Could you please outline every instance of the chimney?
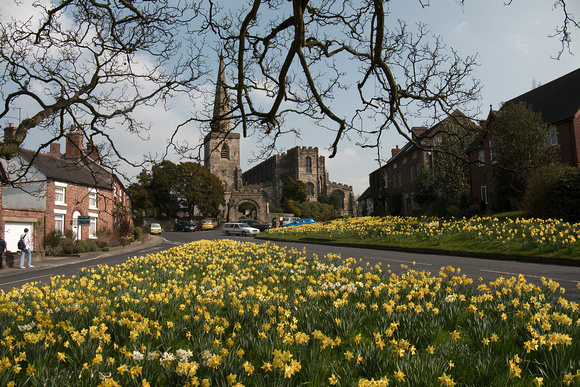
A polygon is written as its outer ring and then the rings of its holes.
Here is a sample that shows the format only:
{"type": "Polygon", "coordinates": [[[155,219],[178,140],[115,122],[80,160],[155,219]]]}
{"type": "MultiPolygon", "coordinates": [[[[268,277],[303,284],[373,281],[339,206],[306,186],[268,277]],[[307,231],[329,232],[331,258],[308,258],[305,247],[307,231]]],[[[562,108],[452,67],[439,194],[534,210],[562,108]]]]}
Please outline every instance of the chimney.
{"type": "Polygon", "coordinates": [[[61,157],[60,148],[61,144],[57,142],[52,142],[54,143],[50,143],[50,150],[49,155],[52,157],[59,158],[61,157]]]}
{"type": "Polygon", "coordinates": [[[74,124],[67,135],[65,155],[65,159],[75,159],[80,160],[82,155],[83,147],[83,135],[80,129],[74,127],[74,124]]]}
{"type": "Polygon", "coordinates": [[[420,136],[425,132],[426,132],[428,128],[426,127],[412,127],[411,129],[412,135],[412,139],[414,140],[420,136]]]}
{"type": "Polygon", "coordinates": [[[5,143],[11,141],[13,138],[16,131],[16,128],[13,123],[10,123],[8,127],[4,129],[4,141],[5,143]]]}
{"type": "Polygon", "coordinates": [[[394,147],[391,151],[392,153],[392,157],[393,157],[400,152],[400,150],[397,144],[395,149],[394,147]]]}
{"type": "Polygon", "coordinates": [[[98,164],[100,164],[100,159],[98,147],[96,146],[91,142],[90,141],[87,145],[86,150],[86,156],[90,158],[93,161],[98,164]]]}

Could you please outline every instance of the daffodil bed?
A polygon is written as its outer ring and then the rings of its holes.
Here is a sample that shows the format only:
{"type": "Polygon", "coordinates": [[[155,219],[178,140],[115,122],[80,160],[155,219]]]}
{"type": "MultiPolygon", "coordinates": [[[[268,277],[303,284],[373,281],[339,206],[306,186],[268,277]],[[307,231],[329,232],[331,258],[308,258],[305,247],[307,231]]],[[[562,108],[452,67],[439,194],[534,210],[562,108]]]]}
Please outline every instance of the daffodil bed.
{"type": "Polygon", "coordinates": [[[0,385],[5,386],[312,386],[430,386],[477,385],[481,386],[580,385],[580,318],[578,304],[558,297],[559,284],[546,280],[538,287],[519,277],[477,284],[450,266],[432,274],[404,267],[402,275],[334,256],[323,259],[270,245],[221,240],[196,242],[153,255],[135,258],[120,266],[91,268],[72,278],[54,277],[49,285],[29,284],[0,296],[0,385]]]}
{"type": "Polygon", "coordinates": [[[558,220],[528,219],[499,219],[491,217],[479,217],[456,219],[448,219],[428,217],[387,217],[366,217],[342,219],[305,225],[272,229],[265,234],[265,238],[300,239],[315,239],[320,242],[325,240],[357,244],[440,249],[445,250],[528,255],[574,259],[580,258],[580,252],[575,248],[580,236],[580,224],[572,224],[558,220]]]}

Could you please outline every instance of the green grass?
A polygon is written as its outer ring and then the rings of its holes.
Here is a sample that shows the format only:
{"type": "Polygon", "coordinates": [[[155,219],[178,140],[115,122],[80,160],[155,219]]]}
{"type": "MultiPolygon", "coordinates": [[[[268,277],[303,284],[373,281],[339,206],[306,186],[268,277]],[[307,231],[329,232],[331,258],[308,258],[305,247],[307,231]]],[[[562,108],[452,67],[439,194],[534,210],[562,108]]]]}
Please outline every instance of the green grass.
{"type": "Polygon", "coordinates": [[[258,235],[259,239],[282,240],[351,245],[380,248],[407,249],[411,251],[431,250],[456,254],[479,255],[489,255],[552,258],[571,260],[580,260],[580,251],[576,245],[580,230],[579,224],[570,224],[554,220],[541,220],[514,218],[519,212],[499,213],[500,217],[450,220],[431,218],[372,217],[335,220],[330,222],[270,230],[266,233],[258,235]]]}

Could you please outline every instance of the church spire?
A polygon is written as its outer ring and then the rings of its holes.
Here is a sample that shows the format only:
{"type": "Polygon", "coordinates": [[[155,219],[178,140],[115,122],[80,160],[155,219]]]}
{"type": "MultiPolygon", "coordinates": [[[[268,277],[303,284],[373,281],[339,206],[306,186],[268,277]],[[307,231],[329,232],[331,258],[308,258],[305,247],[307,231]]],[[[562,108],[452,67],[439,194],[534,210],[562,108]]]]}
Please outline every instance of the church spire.
{"type": "Polygon", "coordinates": [[[211,125],[211,130],[214,132],[229,132],[231,129],[231,124],[229,118],[226,118],[229,112],[229,105],[228,107],[229,100],[226,86],[225,69],[223,55],[220,53],[220,59],[218,77],[216,83],[216,87],[214,107],[213,118],[211,125]]]}

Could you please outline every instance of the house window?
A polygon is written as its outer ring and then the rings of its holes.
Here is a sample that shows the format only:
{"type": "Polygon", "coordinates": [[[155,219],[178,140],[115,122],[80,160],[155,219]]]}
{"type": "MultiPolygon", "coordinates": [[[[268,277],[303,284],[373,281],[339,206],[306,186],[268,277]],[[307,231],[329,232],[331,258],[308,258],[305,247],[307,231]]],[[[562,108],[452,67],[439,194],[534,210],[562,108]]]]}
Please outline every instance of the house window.
{"type": "Polygon", "coordinates": [[[412,165],[409,167],[410,181],[414,181],[415,174],[414,165],[412,165]]]}
{"type": "Polygon", "coordinates": [[[89,208],[92,209],[98,209],[97,204],[97,193],[95,190],[91,189],[89,192],[89,208]]]}
{"type": "Polygon", "coordinates": [[[480,150],[478,153],[478,165],[482,166],[484,162],[485,164],[485,152],[484,150],[480,150]]]}
{"type": "Polygon", "coordinates": [[[481,186],[480,191],[481,189],[481,200],[484,204],[488,204],[487,186],[481,186]]]}
{"type": "Polygon", "coordinates": [[[64,234],[64,230],[65,218],[64,220],[65,215],[63,214],[57,213],[55,214],[54,223],[54,230],[55,232],[59,232],[61,235],[64,234]]]}
{"type": "Polygon", "coordinates": [[[406,155],[403,159],[403,164],[407,163],[407,158],[406,155]]]}
{"type": "Polygon", "coordinates": [[[226,159],[230,159],[230,152],[229,148],[227,144],[224,144],[221,150],[221,158],[226,159]]]}
{"type": "Polygon", "coordinates": [[[309,182],[308,182],[306,186],[307,186],[308,196],[314,196],[315,194],[314,189],[315,187],[313,183],[309,182]]]}
{"type": "Polygon", "coordinates": [[[89,231],[89,238],[94,239],[98,238],[97,237],[97,214],[89,214],[90,218],[89,231]]]}
{"type": "Polygon", "coordinates": [[[495,150],[497,145],[495,142],[495,140],[491,140],[490,139],[489,144],[490,162],[494,163],[497,161],[496,158],[494,150],[495,150]]]}
{"type": "Polygon", "coordinates": [[[55,182],[55,204],[58,205],[66,205],[65,198],[66,188],[67,184],[59,183],[55,182]]]}
{"type": "Polygon", "coordinates": [[[305,160],[305,169],[307,173],[312,173],[312,159],[310,157],[306,157],[305,160]]]}
{"type": "Polygon", "coordinates": [[[558,145],[557,132],[557,128],[554,126],[552,126],[549,131],[548,135],[545,140],[545,145],[548,146],[553,146],[558,145]]]}

